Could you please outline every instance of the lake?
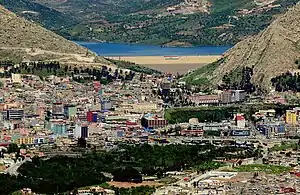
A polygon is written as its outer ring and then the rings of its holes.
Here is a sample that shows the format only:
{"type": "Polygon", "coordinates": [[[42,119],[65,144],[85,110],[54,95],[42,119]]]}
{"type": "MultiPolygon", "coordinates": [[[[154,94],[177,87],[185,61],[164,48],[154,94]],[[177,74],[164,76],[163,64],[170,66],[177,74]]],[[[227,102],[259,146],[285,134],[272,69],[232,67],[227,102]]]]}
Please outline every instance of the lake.
{"type": "Polygon", "coordinates": [[[212,46],[190,47],[164,47],[152,45],[138,44],[133,44],[111,43],[87,42],[75,42],[85,47],[101,56],[188,56],[222,55],[226,51],[232,47],[230,46],[212,46]]]}

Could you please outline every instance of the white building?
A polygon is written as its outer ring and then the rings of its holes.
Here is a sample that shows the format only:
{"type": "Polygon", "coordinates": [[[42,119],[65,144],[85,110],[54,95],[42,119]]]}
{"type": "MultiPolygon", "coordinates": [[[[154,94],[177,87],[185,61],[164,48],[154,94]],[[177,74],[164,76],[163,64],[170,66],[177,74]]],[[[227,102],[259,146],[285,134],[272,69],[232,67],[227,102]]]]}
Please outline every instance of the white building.
{"type": "Polygon", "coordinates": [[[236,126],[239,128],[245,128],[246,124],[246,121],[243,115],[241,114],[237,114],[235,119],[236,121],[236,126]]]}
{"type": "Polygon", "coordinates": [[[15,83],[21,83],[21,75],[19,74],[12,74],[11,78],[12,76],[12,82],[15,83]]]}

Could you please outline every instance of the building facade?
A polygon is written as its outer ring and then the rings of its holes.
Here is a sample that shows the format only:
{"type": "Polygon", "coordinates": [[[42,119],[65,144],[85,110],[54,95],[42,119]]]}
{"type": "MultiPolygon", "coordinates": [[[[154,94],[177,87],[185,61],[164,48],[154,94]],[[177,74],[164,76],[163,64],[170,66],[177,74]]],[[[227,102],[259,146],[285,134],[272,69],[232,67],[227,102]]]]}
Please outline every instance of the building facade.
{"type": "Polygon", "coordinates": [[[287,110],[286,113],[286,123],[292,125],[298,124],[297,123],[297,111],[295,110],[287,110]]]}
{"type": "Polygon", "coordinates": [[[7,113],[6,118],[8,120],[22,120],[24,117],[24,110],[22,109],[10,109],[5,113],[7,113]]]}
{"type": "Polygon", "coordinates": [[[141,125],[145,128],[153,129],[160,128],[164,127],[168,125],[168,121],[162,118],[160,118],[155,116],[151,116],[149,117],[143,117],[141,120],[141,125]]]}

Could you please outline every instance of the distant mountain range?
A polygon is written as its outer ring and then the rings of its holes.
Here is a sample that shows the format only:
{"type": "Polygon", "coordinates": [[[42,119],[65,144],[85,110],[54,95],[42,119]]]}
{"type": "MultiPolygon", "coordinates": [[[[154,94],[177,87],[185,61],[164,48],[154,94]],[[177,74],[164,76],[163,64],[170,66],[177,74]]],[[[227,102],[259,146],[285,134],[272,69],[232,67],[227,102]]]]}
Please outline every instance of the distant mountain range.
{"type": "MultiPolygon", "coordinates": [[[[269,27],[258,34],[250,37],[238,43],[230,50],[219,61],[196,70],[186,75],[182,79],[192,84],[205,85],[215,85],[215,86],[224,82],[225,74],[227,82],[234,82],[238,83],[243,82],[241,79],[242,69],[247,67],[253,69],[253,74],[250,81],[256,86],[266,92],[270,92],[272,90],[271,79],[288,71],[291,73],[299,73],[300,63],[300,2],[286,13],[277,18],[269,27]]],[[[281,80],[284,86],[288,77],[282,76],[281,80]]],[[[292,80],[292,84],[299,85],[293,81],[292,80]]]]}
{"type": "Polygon", "coordinates": [[[118,42],[145,43],[172,46],[177,44],[181,46],[188,45],[232,45],[247,37],[258,33],[269,25],[274,20],[277,15],[285,12],[287,8],[295,5],[299,0],[193,0],[113,0],[16,0],[2,0],[0,3],[12,11],[28,19],[39,23],[48,29],[52,30],[68,39],[77,40],[92,40],[118,42]]]}

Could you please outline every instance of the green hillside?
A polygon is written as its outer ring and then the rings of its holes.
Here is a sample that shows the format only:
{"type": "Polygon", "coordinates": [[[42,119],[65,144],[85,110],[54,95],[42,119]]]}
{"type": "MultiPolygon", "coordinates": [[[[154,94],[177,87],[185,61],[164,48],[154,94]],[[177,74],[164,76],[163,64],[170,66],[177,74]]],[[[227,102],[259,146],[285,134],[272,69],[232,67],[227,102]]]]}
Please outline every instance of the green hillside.
{"type": "Polygon", "coordinates": [[[46,28],[49,29],[54,30],[69,26],[75,25],[77,23],[75,18],[70,16],[70,15],[60,12],[52,8],[47,7],[38,3],[33,2],[26,0],[0,0],[0,4],[2,5],[11,11],[18,14],[19,15],[24,17],[29,20],[34,21],[40,24],[46,28]]]}
{"type": "Polygon", "coordinates": [[[299,92],[300,90],[297,74],[299,70],[299,62],[300,50],[299,46],[300,34],[300,2],[285,13],[279,16],[265,29],[256,35],[247,38],[241,41],[224,54],[221,61],[210,64],[188,73],[181,78],[189,84],[199,85],[203,87],[210,85],[221,90],[236,89],[241,89],[251,93],[255,92],[259,94],[262,93],[267,93],[274,90],[281,92],[290,91],[299,92]]]}
{"type": "Polygon", "coordinates": [[[186,45],[232,45],[250,35],[256,34],[267,27],[274,19],[274,15],[282,13],[286,11],[288,7],[295,5],[299,0],[277,0],[273,5],[280,4],[280,6],[260,11],[256,10],[248,14],[242,14],[238,11],[242,9],[246,9],[250,10],[258,7],[253,0],[197,0],[201,3],[208,1],[210,5],[207,11],[195,11],[191,13],[185,10],[181,13],[177,13],[172,14],[167,11],[167,7],[177,5],[184,2],[183,0],[118,0],[114,1],[108,0],[74,0],[70,1],[48,0],[2,0],[2,3],[10,9],[25,17],[36,21],[44,25],[46,28],[53,29],[59,34],[69,39],[78,40],[95,40],[115,42],[145,43],[163,45],[172,42],[186,43],[186,45]],[[30,14],[21,14],[25,10],[30,10],[42,13],[37,16],[30,14]]]}

